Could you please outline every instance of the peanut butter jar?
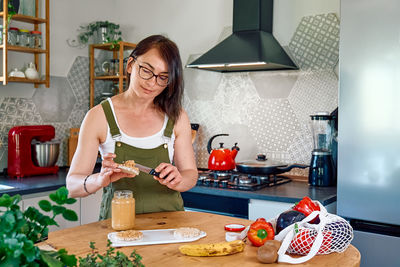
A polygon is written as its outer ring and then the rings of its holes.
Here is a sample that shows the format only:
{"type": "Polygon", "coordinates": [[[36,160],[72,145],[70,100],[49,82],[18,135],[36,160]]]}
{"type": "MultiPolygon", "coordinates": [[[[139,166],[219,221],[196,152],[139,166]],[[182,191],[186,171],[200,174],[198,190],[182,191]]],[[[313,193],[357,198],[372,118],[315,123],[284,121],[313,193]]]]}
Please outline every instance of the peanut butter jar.
{"type": "Polygon", "coordinates": [[[115,230],[126,230],[133,229],[135,225],[135,201],[132,191],[128,190],[119,190],[114,192],[114,196],[112,200],[112,228],[115,230]]]}

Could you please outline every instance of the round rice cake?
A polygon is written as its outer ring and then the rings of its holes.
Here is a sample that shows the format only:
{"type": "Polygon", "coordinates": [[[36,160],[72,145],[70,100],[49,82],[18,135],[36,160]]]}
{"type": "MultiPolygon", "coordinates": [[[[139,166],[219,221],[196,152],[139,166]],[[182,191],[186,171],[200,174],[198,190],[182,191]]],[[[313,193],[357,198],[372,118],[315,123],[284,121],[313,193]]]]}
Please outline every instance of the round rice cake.
{"type": "Polygon", "coordinates": [[[143,233],[139,231],[133,230],[125,230],[127,231],[123,231],[117,232],[116,237],[118,240],[119,241],[137,241],[142,239],[143,237],[143,233]]]}
{"type": "Polygon", "coordinates": [[[174,237],[177,239],[186,239],[193,238],[197,237],[201,235],[201,231],[199,229],[190,227],[184,227],[180,228],[177,228],[174,232],[174,237]]]}

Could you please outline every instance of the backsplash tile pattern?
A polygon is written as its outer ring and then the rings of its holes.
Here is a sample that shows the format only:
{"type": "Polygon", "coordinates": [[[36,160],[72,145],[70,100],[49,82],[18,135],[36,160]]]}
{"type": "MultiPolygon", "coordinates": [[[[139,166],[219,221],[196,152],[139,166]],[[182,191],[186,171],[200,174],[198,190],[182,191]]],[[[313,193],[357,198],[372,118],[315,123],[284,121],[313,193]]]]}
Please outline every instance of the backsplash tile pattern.
{"type": "Polygon", "coordinates": [[[339,55],[339,21],[334,13],[303,17],[298,26],[289,44],[289,48],[294,56],[296,62],[301,69],[326,69],[328,68],[333,69],[338,61],[339,55]]]}
{"type": "Polygon", "coordinates": [[[295,84],[288,98],[291,105],[301,123],[304,124],[309,125],[310,115],[319,111],[333,111],[338,105],[338,81],[333,71],[334,70],[316,70],[314,71],[304,71],[295,84]]]}
{"type": "Polygon", "coordinates": [[[223,75],[220,83],[214,96],[213,102],[214,112],[219,113],[219,119],[223,122],[228,122],[234,124],[244,124],[249,118],[250,107],[255,107],[259,99],[257,92],[247,72],[242,72],[234,74],[228,73],[223,75]]]}
{"type": "Polygon", "coordinates": [[[89,58],[87,57],[78,56],[73,63],[67,75],[67,78],[71,86],[73,92],[76,98],[77,103],[80,105],[75,107],[83,110],[88,109],[89,105],[89,58]]]}
{"type": "MultiPolygon", "coordinates": [[[[218,142],[225,142],[225,147],[229,148],[240,139],[238,146],[242,149],[238,153],[237,160],[254,159],[258,153],[264,153],[267,157],[286,163],[296,163],[309,164],[312,150],[312,138],[310,130],[310,115],[318,111],[332,111],[337,107],[338,99],[338,79],[333,70],[338,60],[338,46],[339,26],[337,18],[333,13],[314,16],[304,17],[296,31],[287,49],[299,65],[300,70],[294,71],[269,71],[222,73],[214,74],[222,76],[219,85],[215,85],[216,79],[203,71],[190,69],[190,76],[185,78],[186,86],[184,106],[189,116],[191,122],[201,124],[195,144],[196,159],[198,167],[207,168],[208,155],[206,147],[209,138],[215,134],[228,133],[230,137],[219,137],[213,145],[215,149],[218,142]],[[204,97],[198,98],[199,92],[190,90],[201,90],[202,86],[207,84],[207,79],[212,80],[211,88],[204,88],[204,97]],[[208,93],[214,89],[215,93],[208,93]]],[[[308,169],[292,169],[291,174],[307,176],[308,169]]]]}
{"type": "Polygon", "coordinates": [[[300,127],[297,118],[287,99],[262,99],[252,108],[247,124],[251,130],[251,136],[257,141],[259,153],[268,151],[277,153],[278,152],[287,151],[294,138],[296,132],[300,127]]]}

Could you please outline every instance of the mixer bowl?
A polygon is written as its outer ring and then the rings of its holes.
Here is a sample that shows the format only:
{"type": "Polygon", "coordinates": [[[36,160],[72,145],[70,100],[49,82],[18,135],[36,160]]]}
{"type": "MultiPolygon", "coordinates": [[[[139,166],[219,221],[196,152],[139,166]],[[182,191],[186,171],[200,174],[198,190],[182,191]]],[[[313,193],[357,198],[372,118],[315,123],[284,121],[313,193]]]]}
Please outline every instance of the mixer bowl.
{"type": "Polygon", "coordinates": [[[46,142],[33,141],[31,145],[32,153],[32,159],[35,165],[39,166],[40,167],[49,167],[54,166],[57,161],[59,155],[60,141],[54,140],[46,142]]]}

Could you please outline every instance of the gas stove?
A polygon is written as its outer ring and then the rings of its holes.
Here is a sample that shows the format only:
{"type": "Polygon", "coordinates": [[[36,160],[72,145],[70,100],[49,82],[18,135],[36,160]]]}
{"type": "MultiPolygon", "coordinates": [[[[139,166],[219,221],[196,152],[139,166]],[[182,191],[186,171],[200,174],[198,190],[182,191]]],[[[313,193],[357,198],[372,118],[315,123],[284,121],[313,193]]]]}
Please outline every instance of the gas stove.
{"type": "Polygon", "coordinates": [[[206,169],[198,169],[199,177],[197,182],[197,186],[203,186],[210,187],[231,189],[253,191],[261,189],[266,187],[270,187],[290,182],[291,180],[285,176],[269,175],[262,175],[246,174],[235,171],[214,171],[206,169]]]}

